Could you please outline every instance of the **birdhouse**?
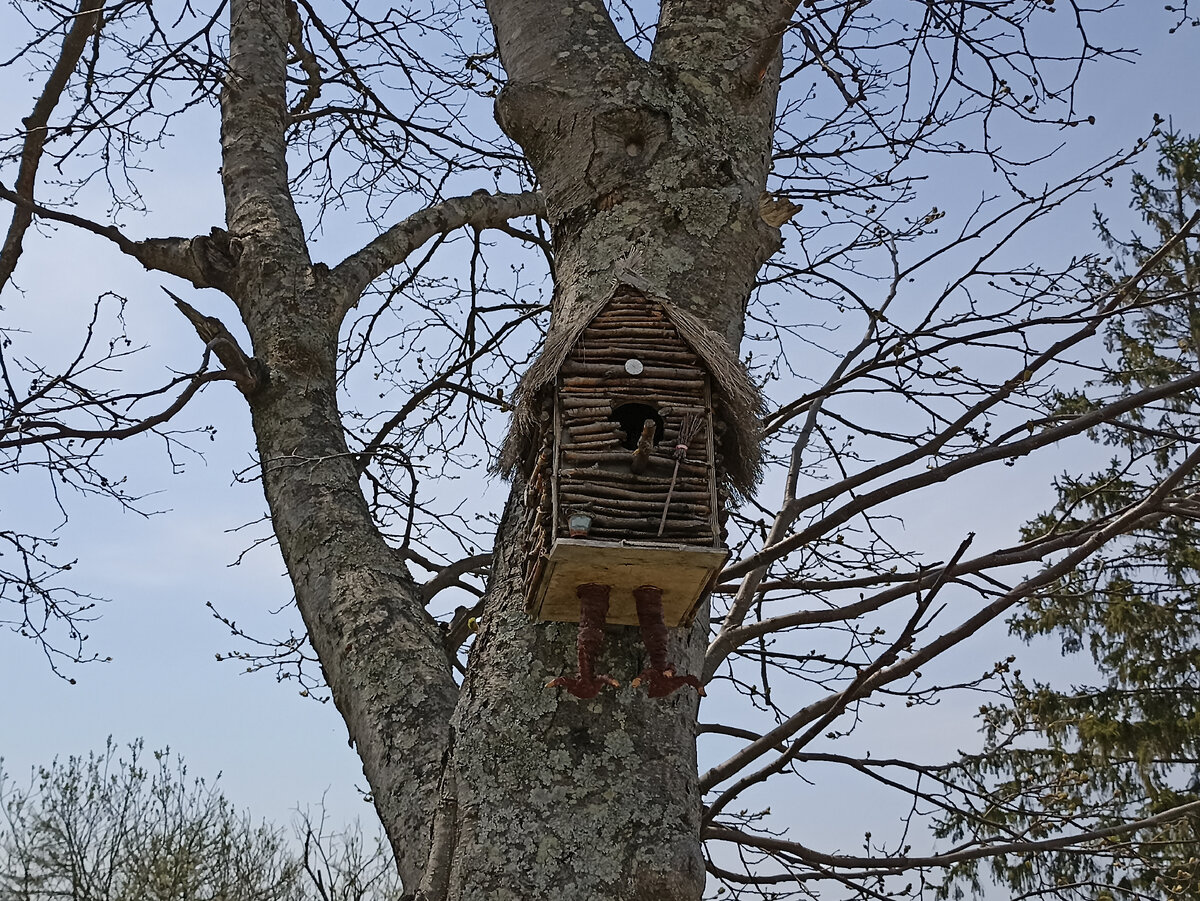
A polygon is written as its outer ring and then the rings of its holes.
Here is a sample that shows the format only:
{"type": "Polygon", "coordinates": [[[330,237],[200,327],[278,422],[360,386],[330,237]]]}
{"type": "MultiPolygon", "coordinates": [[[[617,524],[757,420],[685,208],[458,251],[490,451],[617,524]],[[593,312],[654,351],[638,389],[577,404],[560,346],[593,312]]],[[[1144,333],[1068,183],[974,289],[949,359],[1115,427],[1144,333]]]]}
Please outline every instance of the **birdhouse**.
{"type": "Polygon", "coordinates": [[[731,496],[749,490],[757,479],[761,455],[758,432],[759,395],[726,341],[693,316],[669,301],[623,285],[564,325],[561,321],[519,388],[513,425],[499,463],[500,472],[526,475],[522,527],[525,548],[525,596],[531,615],[540,620],[580,622],[589,585],[607,589],[608,607],[602,621],[612,624],[645,624],[637,596],[640,589],[653,589],[661,595],[662,619],[668,627],[688,624],[727,558],[723,526],[731,496]]]}

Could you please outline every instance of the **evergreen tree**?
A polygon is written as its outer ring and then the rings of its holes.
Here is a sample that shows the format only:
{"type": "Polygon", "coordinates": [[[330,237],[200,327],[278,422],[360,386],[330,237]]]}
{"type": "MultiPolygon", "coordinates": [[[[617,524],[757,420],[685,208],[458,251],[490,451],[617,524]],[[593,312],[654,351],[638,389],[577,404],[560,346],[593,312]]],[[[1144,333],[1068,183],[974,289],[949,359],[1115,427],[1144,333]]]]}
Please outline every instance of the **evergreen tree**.
{"type": "MultiPolygon", "coordinates": [[[[1061,639],[1064,656],[1088,654],[1094,667],[1089,683],[1062,690],[1015,673],[1006,679],[1007,701],[982,707],[986,744],[983,754],[965,758],[961,766],[987,786],[969,810],[952,814],[942,822],[943,835],[959,838],[981,828],[995,837],[1040,839],[1070,824],[1101,830],[1200,799],[1200,485],[1193,475],[1158,521],[1115,542],[1029,602],[1010,622],[1011,632],[1027,640],[1049,635],[1061,639]]],[[[1082,390],[1058,397],[1061,414],[1078,413],[1194,372],[1200,363],[1200,243],[1194,237],[1155,257],[1155,242],[1180,230],[1200,203],[1200,139],[1168,132],[1161,138],[1155,175],[1134,175],[1132,206],[1149,229],[1122,239],[1097,210],[1097,231],[1114,256],[1095,265],[1091,276],[1098,285],[1115,284],[1136,270],[1149,269],[1144,292],[1129,299],[1126,314],[1110,323],[1105,337],[1109,357],[1082,390]]],[[[1185,817],[1116,839],[1099,839],[1088,854],[1079,848],[1048,854],[994,858],[991,875],[1023,897],[1106,898],[1200,898],[1200,822],[1185,817]]],[[[1058,478],[1056,506],[1026,526],[1025,539],[1062,535],[1097,517],[1114,517],[1189,452],[1200,438],[1200,396],[1194,390],[1110,420],[1090,437],[1113,450],[1111,462],[1103,470],[1058,478]]],[[[979,886],[975,861],[963,864],[945,890],[961,898],[963,884],[979,886]]]]}

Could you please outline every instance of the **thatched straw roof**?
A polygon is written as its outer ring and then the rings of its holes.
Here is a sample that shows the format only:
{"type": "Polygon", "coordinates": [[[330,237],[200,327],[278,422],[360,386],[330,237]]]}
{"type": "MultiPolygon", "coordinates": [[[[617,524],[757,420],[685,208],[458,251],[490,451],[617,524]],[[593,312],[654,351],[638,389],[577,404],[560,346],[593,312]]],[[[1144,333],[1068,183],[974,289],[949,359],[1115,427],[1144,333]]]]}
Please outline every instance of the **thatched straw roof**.
{"type": "Polygon", "coordinates": [[[554,389],[558,372],[585,329],[616,295],[635,295],[659,305],[692,351],[700,358],[712,377],[715,413],[726,425],[726,431],[718,440],[731,489],[747,496],[760,479],[762,462],[760,418],[764,409],[761,395],[728,343],[699,319],[661,296],[646,294],[623,284],[610,295],[603,295],[580,309],[567,321],[559,323],[547,340],[542,353],[526,372],[514,396],[514,409],[509,433],[504,441],[494,470],[507,478],[531,464],[539,439],[539,413],[543,396],[554,389]]]}

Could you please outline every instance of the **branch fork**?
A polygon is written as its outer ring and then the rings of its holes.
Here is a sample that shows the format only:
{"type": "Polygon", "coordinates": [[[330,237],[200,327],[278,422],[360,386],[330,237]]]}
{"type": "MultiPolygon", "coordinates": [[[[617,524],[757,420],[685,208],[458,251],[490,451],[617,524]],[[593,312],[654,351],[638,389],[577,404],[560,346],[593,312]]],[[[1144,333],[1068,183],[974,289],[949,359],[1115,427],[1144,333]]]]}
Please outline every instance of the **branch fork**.
{"type": "Polygon", "coordinates": [[[202,314],[164,286],[163,291],[174,300],[176,306],[191,323],[206,346],[206,352],[210,351],[216,355],[241,392],[248,397],[266,387],[267,373],[263,364],[243,351],[236,339],[218,318],[202,314]]]}

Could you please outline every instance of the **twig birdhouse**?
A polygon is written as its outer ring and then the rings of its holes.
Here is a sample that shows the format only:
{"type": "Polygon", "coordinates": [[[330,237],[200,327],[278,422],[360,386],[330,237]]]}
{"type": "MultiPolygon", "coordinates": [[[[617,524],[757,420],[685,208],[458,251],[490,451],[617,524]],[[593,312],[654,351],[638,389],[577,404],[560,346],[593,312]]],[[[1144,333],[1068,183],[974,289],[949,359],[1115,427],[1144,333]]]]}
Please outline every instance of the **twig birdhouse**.
{"type": "MultiPolygon", "coordinates": [[[[524,586],[529,610],[537,619],[588,624],[600,613],[602,593],[607,606],[598,622],[645,626],[648,614],[670,627],[688,624],[726,559],[723,524],[729,497],[752,488],[759,471],[758,417],[761,399],[728,344],[699,320],[668,301],[623,286],[554,333],[520,385],[513,425],[500,458],[499,471],[527,476],[522,531],[526,545],[524,586]],[[661,615],[646,611],[661,602],[661,615]]],[[[584,669],[584,628],[580,631],[580,665],[584,669]]]]}

